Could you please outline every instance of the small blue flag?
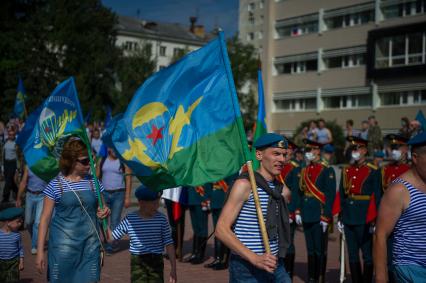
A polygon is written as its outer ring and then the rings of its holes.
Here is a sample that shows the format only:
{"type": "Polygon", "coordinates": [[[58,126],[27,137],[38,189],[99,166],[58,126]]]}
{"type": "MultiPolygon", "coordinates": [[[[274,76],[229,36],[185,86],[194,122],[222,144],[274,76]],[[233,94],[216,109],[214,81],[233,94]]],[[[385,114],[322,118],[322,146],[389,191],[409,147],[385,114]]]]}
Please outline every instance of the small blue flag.
{"type": "Polygon", "coordinates": [[[26,115],[25,102],[26,97],[26,93],[23,82],[21,78],[19,78],[18,86],[17,89],[17,93],[14,108],[14,117],[23,119],[26,115]]]}

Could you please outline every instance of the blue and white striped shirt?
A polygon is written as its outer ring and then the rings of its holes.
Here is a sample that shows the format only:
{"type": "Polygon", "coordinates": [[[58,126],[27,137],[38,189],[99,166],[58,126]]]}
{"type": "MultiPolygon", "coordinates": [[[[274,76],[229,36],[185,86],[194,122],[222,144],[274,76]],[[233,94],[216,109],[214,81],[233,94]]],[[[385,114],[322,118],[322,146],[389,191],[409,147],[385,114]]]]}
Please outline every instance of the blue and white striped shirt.
{"type": "Polygon", "coordinates": [[[138,212],[129,213],[112,232],[113,238],[116,240],[120,239],[124,234],[128,234],[130,238],[130,248],[129,250],[131,254],[138,255],[151,253],[156,254],[162,254],[166,245],[173,244],[173,243],[169,224],[166,217],[162,213],[158,212],[151,218],[143,218],[139,216],[138,212]]]}
{"type": "MultiPolygon", "coordinates": [[[[252,191],[248,200],[244,203],[240,212],[236,220],[234,228],[234,232],[237,237],[246,247],[252,251],[257,254],[264,254],[265,251],[258,221],[255,204],[252,191]]],[[[264,219],[266,219],[269,196],[264,190],[258,187],[257,189],[264,219]]],[[[272,255],[277,255],[279,250],[278,242],[278,238],[270,241],[270,247],[272,255]]],[[[275,188],[273,183],[268,182],[269,187],[273,189],[275,188]]]]}
{"type": "Polygon", "coordinates": [[[13,259],[19,257],[24,257],[24,252],[20,233],[16,232],[5,233],[4,231],[0,229],[0,259],[6,260],[13,259]]]}
{"type": "MultiPolygon", "coordinates": [[[[91,190],[95,190],[95,186],[94,181],[92,176],[88,176],[84,179],[77,182],[73,182],[66,180],[61,174],[50,181],[46,188],[43,190],[43,194],[50,199],[55,201],[55,203],[59,203],[62,195],[65,192],[72,191],[70,190],[78,191],[91,190]],[[60,185],[58,179],[59,179],[61,183],[60,185]]],[[[104,188],[101,182],[99,182],[100,187],[100,191],[103,192],[104,188]]]]}
{"type": "Polygon", "coordinates": [[[402,213],[395,226],[394,231],[393,256],[393,265],[416,265],[426,267],[426,205],[426,193],[422,192],[415,188],[409,183],[399,178],[397,178],[393,183],[401,183],[408,189],[410,196],[410,202],[408,208],[402,213]]]}

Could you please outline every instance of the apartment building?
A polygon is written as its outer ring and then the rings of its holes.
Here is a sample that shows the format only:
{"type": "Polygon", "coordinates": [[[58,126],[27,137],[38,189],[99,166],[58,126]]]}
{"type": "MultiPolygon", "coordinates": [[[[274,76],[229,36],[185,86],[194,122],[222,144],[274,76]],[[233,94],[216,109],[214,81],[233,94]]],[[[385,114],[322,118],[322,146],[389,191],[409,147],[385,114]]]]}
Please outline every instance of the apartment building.
{"type": "Polygon", "coordinates": [[[240,41],[246,44],[251,44],[261,51],[263,47],[264,38],[263,34],[264,30],[265,16],[265,0],[240,0],[239,5],[239,37],[240,41]]]}
{"type": "Polygon", "coordinates": [[[176,58],[183,54],[198,49],[206,43],[212,35],[205,33],[203,25],[196,25],[196,17],[190,17],[190,26],[186,26],[176,23],[168,23],[148,21],[138,19],[125,16],[119,16],[119,22],[116,28],[117,32],[116,41],[116,45],[122,47],[125,56],[129,55],[143,47],[147,48],[151,48],[152,59],[156,60],[156,71],[168,66],[176,58]]]}
{"type": "Polygon", "coordinates": [[[354,119],[356,128],[370,115],[375,115],[385,133],[396,131],[400,126],[400,118],[405,116],[412,120],[420,109],[426,112],[426,0],[375,0],[371,1],[359,0],[270,0],[265,3],[265,25],[262,57],[268,126],[271,130],[291,136],[300,123],[309,119],[323,118],[327,120],[335,120],[343,127],[347,119],[354,119]]]}

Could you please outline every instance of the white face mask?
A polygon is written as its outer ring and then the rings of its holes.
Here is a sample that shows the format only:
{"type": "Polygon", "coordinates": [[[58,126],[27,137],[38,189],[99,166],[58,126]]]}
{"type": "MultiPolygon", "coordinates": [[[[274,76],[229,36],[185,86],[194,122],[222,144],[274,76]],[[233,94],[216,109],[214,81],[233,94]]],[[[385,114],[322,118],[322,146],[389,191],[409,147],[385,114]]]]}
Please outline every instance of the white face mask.
{"type": "Polygon", "coordinates": [[[361,154],[359,152],[355,151],[353,151],[351,155],[354,160],[357,161],[361,158],[361,154]]]}
{"type": "Polygon", "coordinates": [[[400,150],[392,150],[392,159],[396,161],[399,161],[401,158],[402,154],[400,150]]]}
{"type": "Polygon", "coordinates": [[[306,152],[305,154],[305,158],[309,161],[311,161],[315,159],[315,155],[311,152],[306,152]]]}

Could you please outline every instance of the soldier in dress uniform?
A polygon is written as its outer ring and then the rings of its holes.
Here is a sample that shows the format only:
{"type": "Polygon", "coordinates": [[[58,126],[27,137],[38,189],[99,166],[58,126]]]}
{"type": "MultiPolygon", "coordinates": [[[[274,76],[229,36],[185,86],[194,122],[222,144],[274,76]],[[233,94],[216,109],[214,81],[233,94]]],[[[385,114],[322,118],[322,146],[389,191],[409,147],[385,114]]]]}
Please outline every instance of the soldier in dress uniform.
{"type": "MultiPolygon", "coordinates": [[[[217,221],[224,205],[227,193],[230,187],[232,187],[234,180],[239,176],[236,174],[219,181],[212,184],[212,188],[213,189],[209,190],[210,195],[209,195],[213,224],[214,230],[216,227],[217,221]]],[[[204,266],[207,268],[211,268],[215,270],[221,270],[226,269],[228,265],[229,249],[219,240],[215,236],[214,243],[214,260],[204,266]]]]}
{"type": "Polygon", "coordinates": [[[289,218],[290,226],[290,245],[287,252],[284,262],[285,268],[291,279],[293,278],[294,272],[295,251],[294,240],[295,231],[297,226],[295,218],[296,214],[296,210],[298,206],[300,199],[300,194],[299,183],[301,167],[299,165],[294,159],[294,151],[298,148],[296,144],[289,140],[288,141],[288,147],[286,160],[280,175],[278,177],[281,182],[290,189],[291,193],[291,198],[288,204],[289,213],[290,219],[289,218]]]}
{"type": "MultiPolygon", "coordinates": [[[[326,254],[328,239],[328,231],[329,225],[332,221],[332,207],[336,192],[336,182],[334,169],[321,160],[321,148],[323,144],[313,141],[305,139],[305,158],[307,162],[306,166],[302,169],[300,179],[300,189],[303,195],[300,202],[300,214],[303,225],[308,254],[308,272],[309,282],[325,282],[325,267],[327,259],[326,254]],[[324,274],[322,274],[321,270],[324,270],[324,274]]],[[[298,217],[298,211],[296,211],[296,222],[300,222],[300,217],[298,217]]]]}
{"type": "Polygon", "coordinates": [[[372,236],[374,232],[374,223],[376,212],[381,196],[381,173],[378,167],[370,163],[366,162],[367,148],[368,141],[354,136],[350,136],[346,139],[351,143],[351,155],[354,163],[343,168],[340,186],[340,198],[341,210],[339,218],[338,227],[339,231],[344,231],[348,248],[351,277],[353,283],[367,283],[372,282],[373,269],[372,252],[372,236]],[[361,248],[363,259],[363,272],[361,269],[359,254],[361,248]]]}
{"type": "Polygon", "coordinates": [[[193,264],[201,264],[204,260],[205,251],[207,242],[208,232],[208,214],[210,207],[209,190],[211,190],[211,185],[208,184],[204,186],[190,187],[187,188],[188,192],[188,205],[190,213],[191,221],[192,226],[194,234],[193,239],[193,245],[192,254],[188,257],[183,260],[183,262],[189,262],[193,264]]]}
{"type": "MultiPolygon", "coordinates": [[[[382,178],[383,192],[386,191],[387,187],[398,177],[410,169],[410,165],[408,162],[408,139],[402,136],[393,134],[388,134],[385,138],[389,143],[391,150],[391,156],[392,160],[389,164],[385,165],[382,169],[382,178]]],[[[387,244],[388,248],[388,274],[389,282],[391,283],[395,282],[391,266],[392,261],[392,257],[393,235],[388,238],[387,244]]]]}

